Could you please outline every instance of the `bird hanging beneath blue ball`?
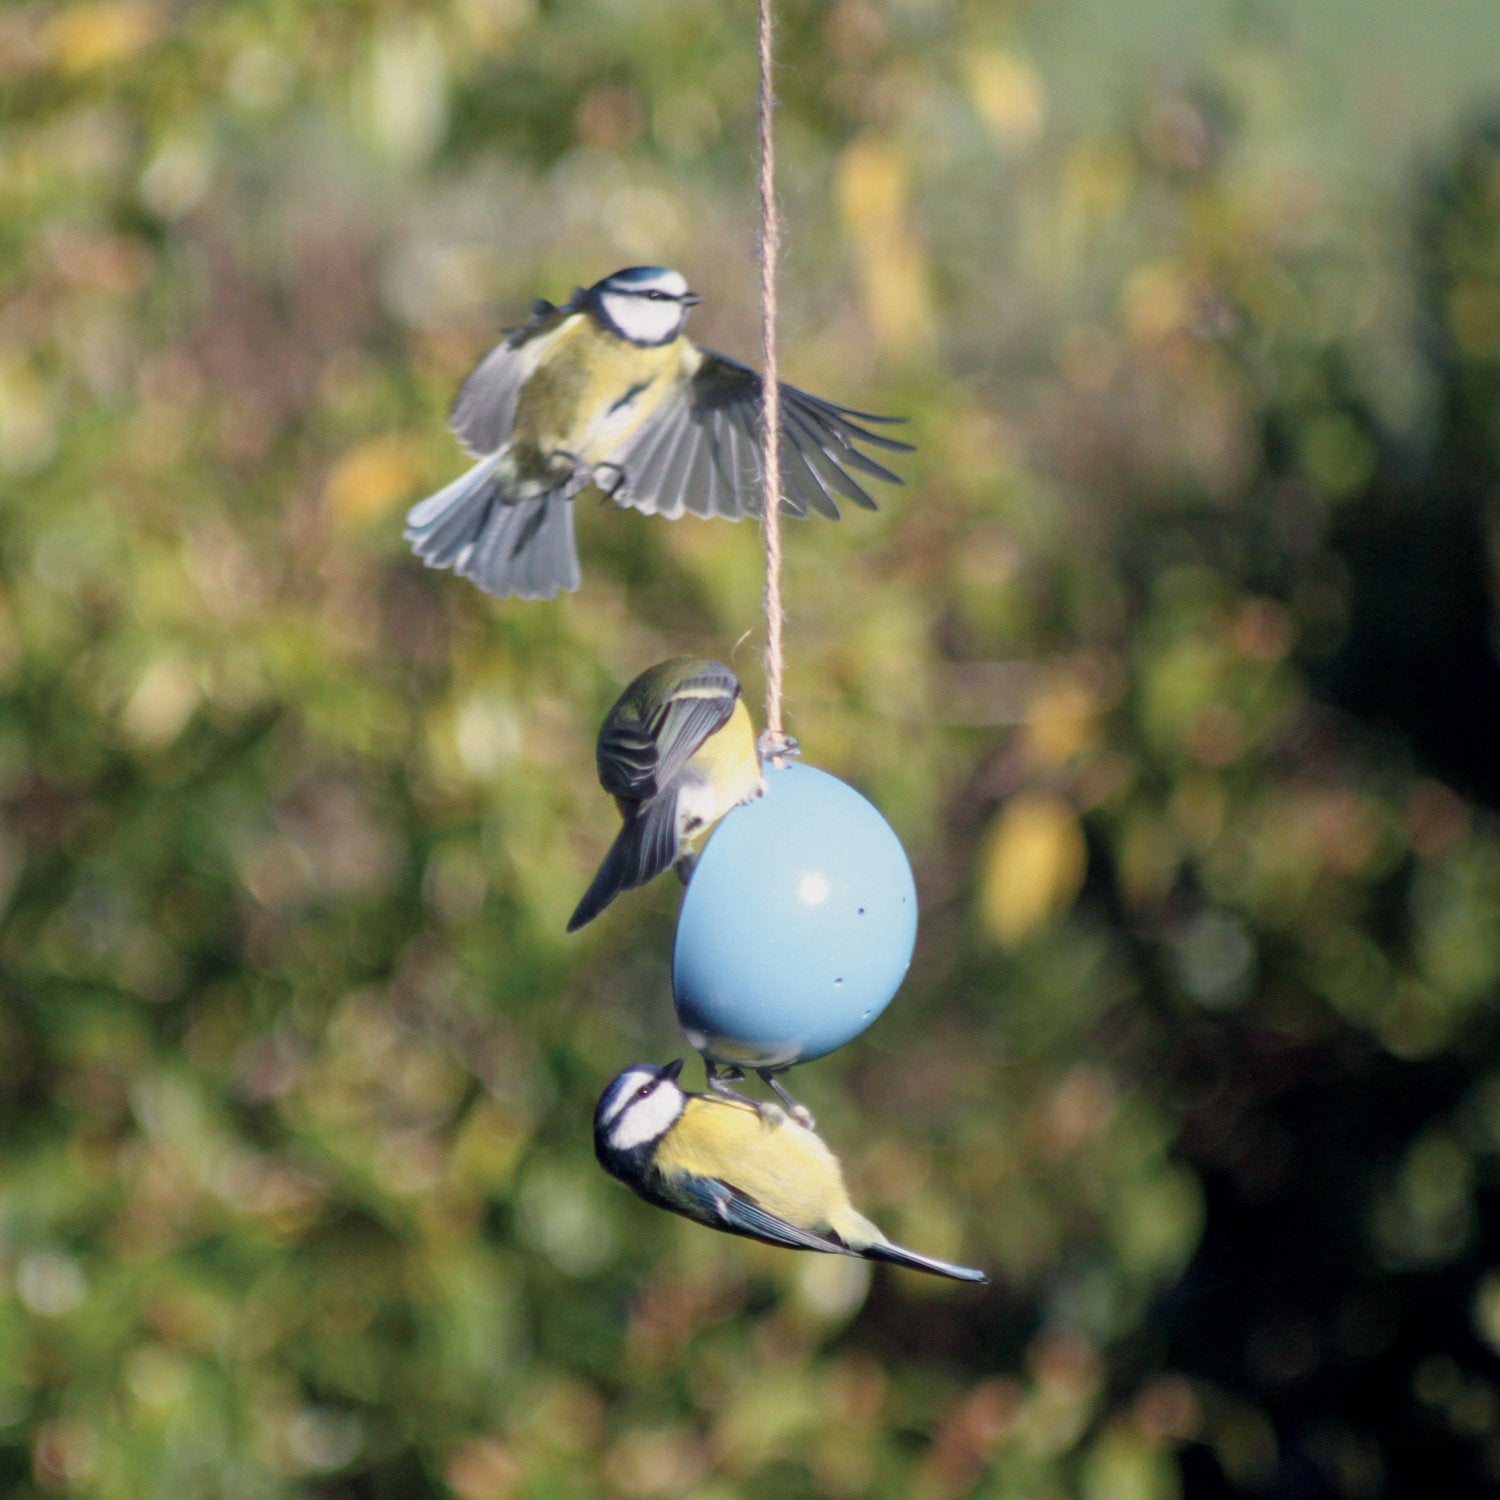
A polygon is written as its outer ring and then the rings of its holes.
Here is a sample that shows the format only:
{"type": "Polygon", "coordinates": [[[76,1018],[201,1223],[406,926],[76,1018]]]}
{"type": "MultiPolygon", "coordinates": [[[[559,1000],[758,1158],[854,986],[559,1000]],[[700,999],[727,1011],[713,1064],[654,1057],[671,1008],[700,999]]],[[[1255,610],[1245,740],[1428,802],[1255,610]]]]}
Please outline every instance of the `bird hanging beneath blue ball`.
{"type": "MultiPolygon", "coordinates": [[[[560,307],[538,298],[531,321],[508,334],[468,377],[454,403],[449,425],[476,463],[466,474],[411,509],[405,535],[428,566],[453,569],[497,597],[551,598],[580,584],[573,500],[592,483],[616,505],[675,519],[685,512],[734,520],[760,514],[762,376],[743,364],[693,344],[683,333],[690,309],[700,301],[680,273],[655,266],[616,271],[560,307]]],[[[781,383],[783,513],[800,517],[811,511],[838,519],[837,496],[874,510],[876,504],[853,473],[895,483],[901,479],[858,446],[910,452],[911,446],[862,426],[900,421],[847,409],[781,383]]]]}
{"type": "Polygon", "coordinates": [[[736,806],[762,796],[765,785],[754,728],[733,670],[714,660],[675,657],[651,667],[630,683],[606,715],[596,744],[599,783],[615,799],[624,824],[567,925],[571,933],[598,915],[621,892],[644,884],[674,864],[685,882],[691,869],[693,841],[736,806]]]}
{"type": "Polygon", "coordinates": [[[596,1155],[602,1167],[649,1202],[716,1229],[783,1247],[860,1257],[968,1282],[988,1282],[983,1271],[945,1262],[895,1245],[851,1204],[838,1160],[817,1134],[771,1107],[685,1091],[678,1084],[681,1059],[660,1067],[638,1063],[620,1074],[608,1087],[597,1106],[594,1125],[596,1155]]]}

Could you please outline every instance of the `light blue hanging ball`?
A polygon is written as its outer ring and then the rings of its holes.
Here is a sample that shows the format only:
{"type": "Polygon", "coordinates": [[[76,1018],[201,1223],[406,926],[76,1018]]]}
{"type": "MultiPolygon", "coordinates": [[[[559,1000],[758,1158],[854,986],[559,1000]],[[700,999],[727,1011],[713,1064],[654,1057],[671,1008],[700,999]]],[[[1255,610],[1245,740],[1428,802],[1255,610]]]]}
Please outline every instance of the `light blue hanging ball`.
{"type": "Polygon", "coordinates": [[[797,764],[766,768],[766,795],[729,813],[710,837],[688,883],[678,920],[673,960],[673,989],[679,1020],[691,1044],[713,1062],[747,1068],[778,1069],[830,1053],[864,1031],[892,999],[909,967],[917,932],[917,899],[911,868],[896,834],[872,804],[847,784],[823,771],[797,764]]]}

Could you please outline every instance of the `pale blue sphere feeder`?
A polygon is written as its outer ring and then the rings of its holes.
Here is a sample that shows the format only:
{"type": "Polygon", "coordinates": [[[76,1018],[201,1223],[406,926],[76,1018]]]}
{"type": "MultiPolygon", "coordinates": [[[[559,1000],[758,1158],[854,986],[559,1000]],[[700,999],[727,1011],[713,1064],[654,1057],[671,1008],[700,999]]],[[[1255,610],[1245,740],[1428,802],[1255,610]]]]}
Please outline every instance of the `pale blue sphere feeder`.
{"type": "Polygon", "coordinates": [[[846,783],[820,770],[797,764],[766,768],[766,795],[727,814],[707,842],[688,883],[678,920],[673,959],[673,989],[679,1021],[690,1043],[710,1062],[731,1068],[775,1071],[831,1053],[864,1031],[891,1001],[909,968],[917,932],[917,896],[909,862],[895,833],[874,806],[846,783]]]}

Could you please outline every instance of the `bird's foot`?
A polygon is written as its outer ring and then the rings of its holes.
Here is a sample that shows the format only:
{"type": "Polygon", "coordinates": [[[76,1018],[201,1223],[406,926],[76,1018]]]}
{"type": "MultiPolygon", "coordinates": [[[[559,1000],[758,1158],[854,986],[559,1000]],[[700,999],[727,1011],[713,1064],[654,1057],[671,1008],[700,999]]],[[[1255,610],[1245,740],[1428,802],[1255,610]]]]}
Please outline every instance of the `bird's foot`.
{"type": "Polygon", "coordinates": [[[690,880],[698,859],[697,852],[689,851],[680,856],[674,864],[674,870],[682,884],[686,886],[690,880]]]}
{"type": "Polygon", "coordinates": [[[795,737],[782,733],[773,734],[771,730],[765,730],[759,737],[757,743],[757,751],[761,761],[800,757],[801,747],[795,737]]]}
{"type": "Polygon", "coordinates": [[[758,1101],[734,1089],[731,1085],[744,1079],[743,1069],[732,1067],[724,1067],[705,1061],[705,1074],[708,1087],[716,1096],[749,1106],[757,1111],[764,1123],[774,1126],[784,1123],[786,1115],[779,1105],[758,1101]]]}
{"type": "Polygon", "coordinates": [[[562,498],[571,499],[589,484],[593,476],[593,468],[579,455],[569,450],[559,448],[551,451],[547,456],[547,486],[550,491],[562,491],[562,498]]]}
{"type": "Polygon", "coordinates": [[[625,471],[621,466],[613,463],[602,463],[593,468],[593,483],[601,491],[602,503],[612,503],[623,508],[627,503],[623,497],[627,479],[625,471]]]}
{"type": "Polygon", "coordinates": [[[815,1129],[815,1118],[810,1111],[791,1096],[774,1072],[767,1070],[757,1070],[761,1078],[777,1096],[785,1107],[788,1115],[799,1125],[809,1130],[815,1129]]]}

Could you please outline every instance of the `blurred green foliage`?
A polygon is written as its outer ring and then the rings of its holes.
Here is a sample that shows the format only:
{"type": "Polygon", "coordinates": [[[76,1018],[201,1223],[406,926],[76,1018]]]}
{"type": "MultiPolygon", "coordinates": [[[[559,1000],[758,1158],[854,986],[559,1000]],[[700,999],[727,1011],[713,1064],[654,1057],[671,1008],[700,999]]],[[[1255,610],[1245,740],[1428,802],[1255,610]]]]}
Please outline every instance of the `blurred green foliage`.
{"type": "Polygon", "coordinates": [[[1425,141],[1422,170],[1363,177],[1318,155],[1306,60],[1274,25],[1229,28],[1202,58],[1097,89],[1089,113],[1053,101],[1072,7],[848,1],[783,6],[780,141],[788,232],[783,359],[794,381],[863,408],[910,411],[919,451],[880,513],[790,534],[789,724],[813,761],[860,784],[896,823],[918,867],[925,921],[910,982],[873,1033],[798,1079],[868,1211],[898,1239],[993,1268],[986,1295],[714,1236],[642,1205],[596,1170],[587,1125],[597,1092],[626,1062],[678,1052],[665,974],[676,891],[660,881],[572,940],[561,929],[614,828],[593,776],[593,730],[625,679],[676,651],[729,658],[757,692],[758,540],[751,528],[584,512],[584,591],[553,606],[497,604],[406,556],[401,508],[459,472],[444,405],[504,319],[630,262],[676,264],[705,295],[697,336],[741,356],[755,349],[752,16],[709,0],[166,4],[164,0],[32,0],[0,11],[0,1480],[7,1496],[865,1497],[1122,1500],[1490,1493],[1500,1478],[1500,1096],[1495,998],[1500,969],[1500,674],[1493,653],[1493,507],[1500,488],[1500,132],[1473,125],[1425,141]]]}

